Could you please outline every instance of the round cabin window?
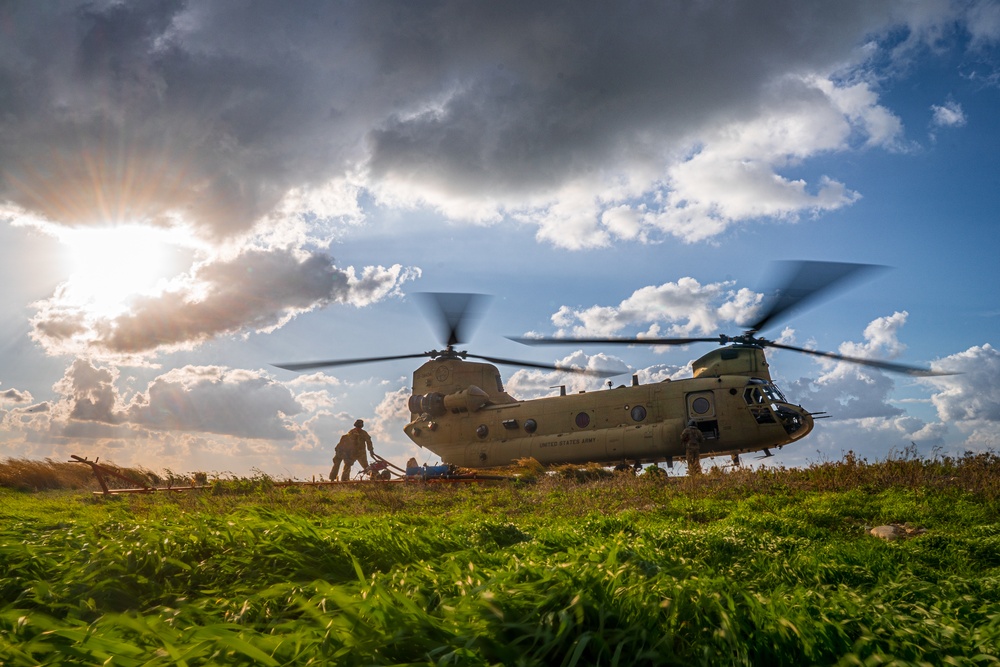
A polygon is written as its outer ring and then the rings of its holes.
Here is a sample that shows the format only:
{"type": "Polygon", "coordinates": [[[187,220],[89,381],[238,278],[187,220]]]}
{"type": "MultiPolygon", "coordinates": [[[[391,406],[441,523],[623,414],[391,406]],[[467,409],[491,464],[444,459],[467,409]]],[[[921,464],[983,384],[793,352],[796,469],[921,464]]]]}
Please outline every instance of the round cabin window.
{"type": "Polygon", "coordinates": [[[590,417],[588,413],[584,412],[577,413],[575,420],[576,426],[579,428],[585,428],[589,425],[590,421],[590,417]]]}
{"type": "Polygon", "coordinates": [[[484,438],[488,435],[489,431],[488,427],[485,425],[481,425],[476,428],[476,433],[479,438],[484,438]]]}
{"type": "Polygon", "coordinates": [[[699,415],[707,413],[711,408],[711,404],[709,400],[703,397],[698,397],[691,403],[692,410],[699,415]]]}
{"type": "Polygon", "coordinates": [[[647,415],[647,411],[643,406],[639,405],[632,408],[630,412],[632,420],[636,422],[640,422],[644,420],[647,415]]]}
{"type": "Polygon", "coordinates": [[[537,429],[537,422],[533,419],[526,419],[524,422],[523,427],[526,433],[534,433],[537,429]]]}

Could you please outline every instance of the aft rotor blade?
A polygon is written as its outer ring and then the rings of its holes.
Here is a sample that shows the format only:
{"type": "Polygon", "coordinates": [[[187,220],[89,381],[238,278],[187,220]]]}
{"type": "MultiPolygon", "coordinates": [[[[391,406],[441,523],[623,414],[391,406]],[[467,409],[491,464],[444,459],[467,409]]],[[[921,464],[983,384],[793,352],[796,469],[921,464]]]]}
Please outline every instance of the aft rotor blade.
{"type": "Polygon", "coordinates": [[[934,376],[951,375],[955,373],[934,371],[926,368],[906,364],[853,357],[833,353],[814,350],[767,341],[759,341],[765,346],[805,353],[816,356],[872,367],[891,372],[915,376],[934,376]]]}
{"type": "Polygon", "coordinates": [[[877,265],[816,261],[790,261],[775,263],[783,275],[778,286],[765,301],[766,308],[757,321],[747,327],[752,333],[762,330],[780,317],[800,308],[836,287],[845,288],[849,281],[858,279],[864,274],[887,268],[877,265]]]}
{"type": "Polygon", "coordinates": [[[585,338],[563,337],[559,338],[543,337],[539,338],[533,337],[508,337],[509,340],[528,345],[589,344],[613,344],[636,345],[684,345],[701,342],[712,342],[721,344],[728,341],[720,337],[664,338],[585,338]]]}
{"type": "Polygon", "coordinates": [[[274,366],[282,369],[294,371],[307,370],[328,367],[345,366],[350,365],[395,360],[428,357],[428,352],[403,355],[399,355],[376,357],[348,359],[304,362],[281,364],[271,364],[274,366]]]}
{"type": "Polygon", "coordinates": [[[450,347],[465,342],[470,328],[481,316],[485,309],[481,307],[490,299],[488,295],[472,293],[448,293],[426,292],[414,294],[426,303],[431,305],[437,316],[440,340],[450,347]]]}
{"type": "Polygon", "coordinates": [[[469,354],[466,357],[479,359],[497,364],[518,366],[530,368],[535,368],[602,377],[611,377],[629,372],[628,370],[618,371],[583,369],[577,367],[561,366],[553,364],[549,364],[519,360],[513,360],[469,354]]]}

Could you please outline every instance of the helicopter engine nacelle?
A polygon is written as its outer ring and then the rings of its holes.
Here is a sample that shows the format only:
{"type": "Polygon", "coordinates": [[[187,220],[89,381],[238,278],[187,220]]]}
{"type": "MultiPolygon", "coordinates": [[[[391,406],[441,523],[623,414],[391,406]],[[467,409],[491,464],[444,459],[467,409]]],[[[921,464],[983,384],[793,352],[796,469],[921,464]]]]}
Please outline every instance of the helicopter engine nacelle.
{"type": "Polygon", "coordinates": [[[412,414],[425,415],[433,417],[441,415],[448,411],[456,413],[463,412],[475,412],[489,403],[489,396],[484,390],[476,386],[470,386],[465,389],[445,396],[437,392],[411,396],[408,402],[408,406],[412,414]]]}
{"type": "Polygon", "coordinates": [[[445,413],[443,395],[437,392],[433,392],[423,395],[412,395],[408,401],[408,408],[412,414],[434,416],[438,416],[445,413]]]}

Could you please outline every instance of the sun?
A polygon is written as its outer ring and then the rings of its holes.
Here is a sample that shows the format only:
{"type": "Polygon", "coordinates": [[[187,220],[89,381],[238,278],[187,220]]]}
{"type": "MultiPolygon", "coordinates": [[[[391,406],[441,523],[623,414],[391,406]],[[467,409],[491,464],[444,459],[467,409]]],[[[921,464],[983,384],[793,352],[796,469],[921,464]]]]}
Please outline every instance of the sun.
{"type": "Polygon", "coordinates": [[[63,231],[59,236],[66,249],[68,277],[63,286],[63,298],[97,316],[113,317],[127,310],[129,301],[133,296],[154,294],[162,290],[168,280],[183,270],[188,253],[180,242],[175,232],[142,225],[128,225],[100,228],[80,228],[63,231]]]}

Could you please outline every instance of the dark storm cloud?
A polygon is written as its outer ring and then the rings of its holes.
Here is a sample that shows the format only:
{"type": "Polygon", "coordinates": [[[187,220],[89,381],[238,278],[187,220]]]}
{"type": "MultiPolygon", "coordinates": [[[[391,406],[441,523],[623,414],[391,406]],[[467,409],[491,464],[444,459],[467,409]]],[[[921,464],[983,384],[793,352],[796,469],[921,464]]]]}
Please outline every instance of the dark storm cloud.
{"type": "MultiPolygon", "coordinates": [[[[164,220],[166,215],[180,216],[199,225],[211,237],[244,231],[275,206],[289,188],[321,182],[344,165],[336,163],[334,131],[322,110],[315,109],[314,85],[322,87],[322,76],[296,53],[295,45],[244,44],[245,52],[202,48],[197,40],[184,44],[184,26],[194,27],[198,13],[179,2],[51,5],[8,5],[3,21],[13,39],[5,49],[1,77],[10,84],[0,105],[5,197],[56,222],[71,224],[105,224],[110,220],[164,220]]],[[[201,28],[218,34],[223,45],[228,22],[220,15],[221,25],[201,24],[201,28]]],[[[233,13],[261,14],[232,6],[233,13]]]]}
{"type": "MultiPolygon", "coordinates": [[[[247,231],[293,190],[320,187],[352,174],[367,174],[366,187],[385,196],[425,201],[460,214],[482,198],[491,211],[548,205],[568,185],[581,182],[610,189],[615,182],[630,181],[635,195],[665,177],[665,168],[703,141],[712,127],[751,121],[775,94],[776,82],[804,81],[855,63],[866,40],[896,27],[920,29],[914,17],[950,18],[948,7],[857,2],[822,3],[786,0],[764,3],[559,2],[555,3],[168,2],[7,3],[0,11],[4,39],[0,51],[0,197],[61,224],[90,224],[122,219],[194,222],[208,238],[247,231]]],[[[793,199],[785,208],[834,207],[852,200],[835,188],[826,200],[793,199]]],[[[816,93],[815,85],[798,83],[795,96],[816,93]]],[[[840,148],[845,140],[839,136],[813,150],[840,148]]],[[[592,192],[591,197],[610,198],[611,192],[592,192]]]]}
{"type": "Polygon", "coordinates": [[[33,337],[52,353],[128,355],[159,350],[189,347],[218,335],[235,333],[245,329],[264,331],[276,328],[297,314],[332,303],[364,305],[388,295],[413,274],[399,265],[387,268],[370,266],[361,276],[334,266],[332,258],[324,254],[309,254],[280,250],[249,250],[230,260],[213,262],[200,268],[160,295],[134,298],[127,313],[114,316],[99,316],[54,299],[36,304],[39,310],[33,321],[33,337]]]}
{"type": "Polygon", "coordinates": [[[522,3],[510,12],[507,5],[473,15],[441,8],[438,14],[414,10],[413,22],[423,27],[392,48],[418,54],[409,68],[421,74],[438,66],[441,54],[451,54],[453,78],[440,83],[441,106],[432,103],[419,113],[396,112],[373,135],[373,172],[412,174],[423,168],[456,188],[485,189],[498,178],[502,188],[518,190],[555,186],[575,172],[619,164],[636,156],[661,159],[660,147],[682,142],[708,121],[749,117],[776,71],[807,73],[845,55],[844,44],[855,43],[871,25],[887,18],[881,10],[870,12],[859,5],[837,6],[780,2],[770,3],[654,3],[522,3]]]}
{"type": "MultiPolygon", "coordinates": [[[[162,294],[134,299],[125,315],[97,314],[63,290],[38,303],[33,335],[52,353],[131,354],[186,347],[220,334],[276,328],[298,313],[334,302],[365,303],[389,294],[417,271],[394,267],[334,268],[329,258],[304,251],[327,221],[364,219],[364,203],[432,207],[454,219],[490,221],[505,215],[538,228],[538,237],[569,249],[605,245],[619,239],[643,241],[669,234],[688,242],[705,240],[740,222],[836,209],[858,199],[848,185],[822,175],[814,184],[781,176],[782,168],[817,154],[867,145],[893,147],[901,140],[901,122],[881,105],[862,65],[873,54],[888,55],[887,33],[912,49],[927,35],[985,14],[980,4],[825,2],[510,2],[202,2],[6,2],[0,13],[0,218],[45,226],[143,223],[198,230],[201,262],[162,294]],[[222,243],[256,245],[235,259],[220,250],[222,243]]],[[[996,37],[980,19],[975,41],[985,43],[996,37]]]]}

